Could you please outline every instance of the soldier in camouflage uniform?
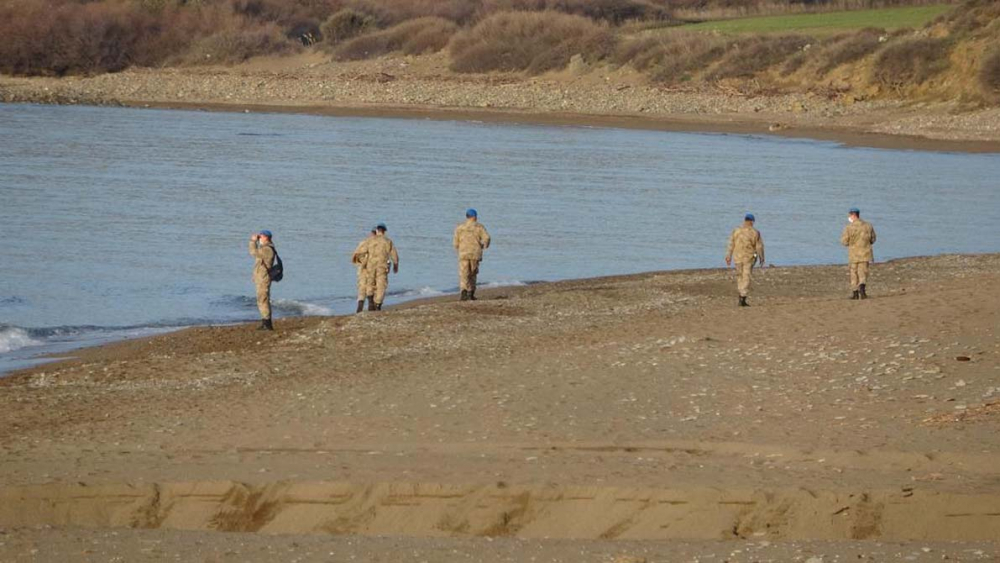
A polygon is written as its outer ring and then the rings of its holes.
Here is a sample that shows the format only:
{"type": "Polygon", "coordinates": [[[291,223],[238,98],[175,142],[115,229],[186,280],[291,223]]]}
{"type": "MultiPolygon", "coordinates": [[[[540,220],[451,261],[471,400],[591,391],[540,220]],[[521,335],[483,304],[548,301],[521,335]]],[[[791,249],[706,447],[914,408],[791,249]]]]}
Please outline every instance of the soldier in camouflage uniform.
{"type": "Polygon", "coordinates": [[[373,291],[373,295],[369,299],[369,310],[381,310],[388,286],[389,263],[391,262],[393,273],[398,273],[399,263],[399,256],[393,241],[386,236],[387,228],[385,224],[381,223],[376,227],[377,235],[368,242],[368,291],[373,291]]]}
{"type": "Polygon", "coordinates": [[[272,240],[272,234],[268,229],[252,235],[249,242],[249,253],[255,260],[252,278],[256,291],[256,300],[260,315],[262,320],[258,330],[273,330],[271,314],[270,291],[271,282],[270,271],[274,264],[276,252],[272,240]]]}
{"type": "Polygon", "coordinates": [[[373,296],[374,288],[369,286],[369,275],[367,267],[369,260],[368,246],[375,237],[377,233],[377,229],[372,229],[369,235],[359,243],[352,255],[352,263],[356,265],[357,269],[357,307],[356,312],[360,313],[363,311],[366,298],[373,296]]]}
{"type": "Polygon", "coordinates": [[[484,249],[489,247],[491,239],[486,229],[478,221],[478,215],[476,209],[468,209],[466,213],[466,221],[456,227],[453,238],[453,245],[458,253],[458,264],[461,294],[460,301],[476,300],[475,294],[480,263],[482,259],[484,249]]]}
{"type": "Polygon", "coordinates": [[[841,238],[841,244],[848,248],[849,274],[852,293],[851,300],[867,299],[866,286],[870,263],[874,262],[873,246],[876,241],[876,234],[872,225],[860,219],[860,210],[856,208],[851,208],[848,216],[849,224],[844,228],[841,238]]]}
{"type": "Polygon", "coordinates": [[[737,287],[739,295],[739,306],[744,307],[749,306],[748,297],[751,285],[751,275],[753,267],[758,260],[762,267],[765,261],[764,246],[761,235],[754,227],[755,219],[754,214],[745,214],[743,225],[733,230],[729,240],[725,261],[728,266],[735,263],[737,278],[737,287]]]}

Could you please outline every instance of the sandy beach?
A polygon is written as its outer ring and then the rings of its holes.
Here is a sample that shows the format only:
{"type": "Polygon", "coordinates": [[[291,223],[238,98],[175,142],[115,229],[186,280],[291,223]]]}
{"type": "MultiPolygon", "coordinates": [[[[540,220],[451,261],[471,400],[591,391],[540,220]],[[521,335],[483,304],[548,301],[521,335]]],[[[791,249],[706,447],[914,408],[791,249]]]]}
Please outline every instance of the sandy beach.
{"type": "Polygon", "coordinates": [[[78,357],[0,379],[0,561],[149,560],[227,561],[318,560],[679,561],[996,560],[1000,535],[1000,343],[1000,255],[950,256],[901,260],[875,265],[868,302],[848,302],[844,266],[769,268],[757,274],[751,309],[736,308],[731,270],[665,272],[487,290],[475,304],[440,298],[358,316],[280,320],[275,335],[256,332],[249,326],[207,327],[85,350],[78,357]]]}
{"type": "Polygon", "coordinates": [[[854,146],[901,149],[1000,153],[1000,110],[942,101],[867,99],[845,94],[777,93],[765,89],[725,86],[664,87],[629,69],[599,66],[529,77],[518,74],[459,75],[448,70],[446,55],[389,56],[367,61],[333,62],[323,53],[311,52],[288,57],[255,59],[233,67],[190,67],[130,70],[88,77],[26,78],[0,76],[0,102],[106,105],[204,110],[309,113],[325,115],[471,120],[747,134],[766,134],[827,140],[854,146]]]}

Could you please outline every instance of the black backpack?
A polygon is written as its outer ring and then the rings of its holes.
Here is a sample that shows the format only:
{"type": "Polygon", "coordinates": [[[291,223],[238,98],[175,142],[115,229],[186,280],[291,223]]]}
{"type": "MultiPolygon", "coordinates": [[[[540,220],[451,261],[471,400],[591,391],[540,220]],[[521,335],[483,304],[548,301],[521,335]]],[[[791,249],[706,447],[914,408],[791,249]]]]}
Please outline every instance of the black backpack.
{"type": "Polygon", "coordinates": [[[278,282],[282,281],[283,277],[283,263],[281,259],[276,250],[275,251],[275,261],[272,267],[268,271],[269,277],[272,282],[278,282]]]}

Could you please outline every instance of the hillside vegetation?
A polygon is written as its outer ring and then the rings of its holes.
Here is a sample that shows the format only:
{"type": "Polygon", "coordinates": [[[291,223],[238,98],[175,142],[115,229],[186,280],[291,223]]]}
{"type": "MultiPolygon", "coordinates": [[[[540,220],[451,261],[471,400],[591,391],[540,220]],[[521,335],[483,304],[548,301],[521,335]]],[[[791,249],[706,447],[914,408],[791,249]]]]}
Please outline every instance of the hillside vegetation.
{"type": "Polygon", "coordinates": [[[576,57],[593,67],[632,68],[657,83],[725,88],[748,94],[788,91],[807,91],[852,99],[895,97],[918,99],[957,99],[974,104],[1000,102],[1000,1],[968,0],[959,4],[926,1],[820,0],[759,1],[755,0],[50,0],[0,0],[0,73],[17,75],[61,75],[115,72],[131,67],[238,63],[255,56],[291,53],[306,49],[320,49],[335,60],[356,60],[393,54],[418,55],[444,51],[455,73],[507,72],[533,74],[562,70],[576,57]],[[750,13],[750,17],[701,20],[750,13]]]}

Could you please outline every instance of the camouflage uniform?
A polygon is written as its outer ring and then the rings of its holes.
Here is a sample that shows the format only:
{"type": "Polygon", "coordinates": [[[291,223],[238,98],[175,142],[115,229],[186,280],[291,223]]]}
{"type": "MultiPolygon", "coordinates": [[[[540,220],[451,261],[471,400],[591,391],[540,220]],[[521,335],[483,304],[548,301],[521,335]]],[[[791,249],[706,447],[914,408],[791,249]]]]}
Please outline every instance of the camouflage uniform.
{"type": "Polygon", "coordinates": [[[456,227],[453,238],[453,245],[458,253],[460,290],[474,295],[476,289],[479,267],[483,254],[483,250],[489,247],[491,239],[486,229],[476,220],[471,218],[456,227]]]}
{"type": "Polygon", "coordinates": [[[399,260],[397,251],[391,239],[384,234],[380,234],[368,241],[368,261],[367,265],[368,281],[368,291],[373,293],[374,302],[378,308],[383,304],[388,285],[389,261],[393,264],[394,268],[398,268],[399,260]]]}
{"type": "Polygon", "coordinates": [[[853,291],[858,291],[860,287],[866,284],[870,262],[874,262],[873,246],[876,241],[876,235],[873,225],[858,218],[854,222],[850,223],[844,228],[841,238],[841,245],[848,247],[848,253],[850,284],[853,291]]]}
{"type": "Polygon", "coordinates": [[[746,221],[742,226],[734,229],[730,237],[726,257],[727,264],[732,259],[736,268],[738,292],[741,298],[748,297],[751,285],[751,272],[756,261],[764,262],[764,246],[761,235],[753,226],[752,221],[746,221]]]}
{"type": "Polygon", "coordinates": [[[271,319],[270,288],[271,282],[269,271],[275,260],[275,250],[272,242],[260,245],[252,239],[249,243],[249,254],[255,259],[255,263],[252,278],[256,291],[257,306],[262,319],[267,320],[271,319]]]}
{"type": "Polygon", "coordinates": [[[369,278],[368,267],[369,257],[368,246],[374,237],[370,236],[360,242],[352,255],[352,263],[357,266],[357,301],[363,301],[373,295],[374,288],[369,286],[369,278]]]}

